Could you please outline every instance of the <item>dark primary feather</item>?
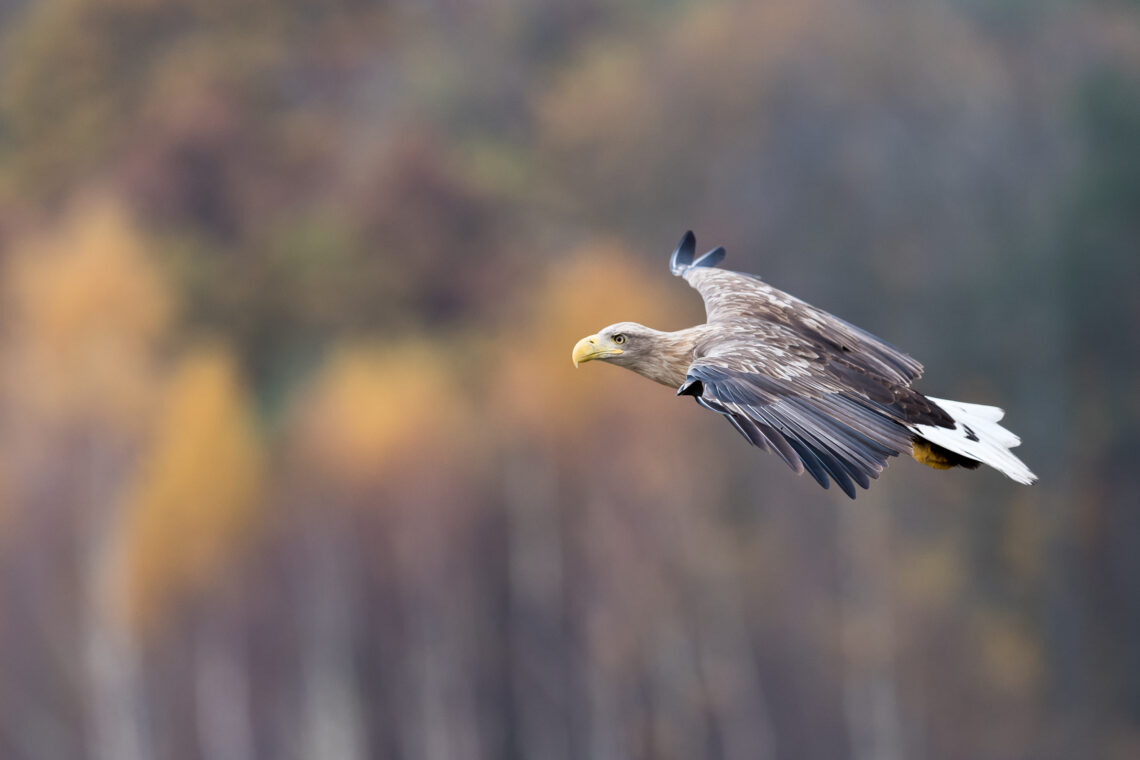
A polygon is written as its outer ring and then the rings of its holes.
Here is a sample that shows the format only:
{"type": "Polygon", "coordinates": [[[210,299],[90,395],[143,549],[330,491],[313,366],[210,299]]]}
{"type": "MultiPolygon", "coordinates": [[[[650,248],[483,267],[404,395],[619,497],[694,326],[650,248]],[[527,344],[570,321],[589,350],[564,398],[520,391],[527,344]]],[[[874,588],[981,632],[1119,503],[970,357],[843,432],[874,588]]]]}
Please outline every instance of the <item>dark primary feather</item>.
{"type": "Polygon", "coordinates": [[[829,475],[849,496],[855,496],[853,482],[865,488],[885,467],[887,459],[911,450],[911,433],[884,407],[858,394],[812,382],[811,378],[783,379],[732,368],[737,362],[722,356],[700,358],[690,367],[688,379],[701,382],[702,391],[698,401],[704,406],[725,415],[741,434],[757,447],[777,453],[795,472],[807,471],[823,486],[827,488],[829,475]]]}
{"type": "Polygon", "coordinates": [[[726,256],[726,250],[722,247],[717,247],[703,254],[693,263],[692,268],[716,267],[726,256]]]}
{"type": "Polygon", "coordinates": [[[691,230],[686,232],[671,256],[670,265],[671,272],[675,275],[681,275],[692,263],[695,251],[695,236],[691,230]]]}
{"type": "Polygon", "coordinates": [[[703,254],[694,261],[695,247],[695,237],[692,231],[687,231],[680,241],[671,258],[670,267],[673,274],[680,276],[690,269],[715,267],[724,259],[726,252],[723,247],[717,247],[703,254]]]}

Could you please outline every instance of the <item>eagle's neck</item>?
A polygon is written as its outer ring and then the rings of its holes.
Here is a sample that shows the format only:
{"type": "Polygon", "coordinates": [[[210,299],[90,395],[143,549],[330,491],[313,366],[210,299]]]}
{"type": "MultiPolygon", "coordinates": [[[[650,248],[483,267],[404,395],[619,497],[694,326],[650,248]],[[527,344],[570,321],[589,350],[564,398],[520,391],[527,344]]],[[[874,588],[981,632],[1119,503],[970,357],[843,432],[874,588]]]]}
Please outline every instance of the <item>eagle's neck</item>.
{"type": "Polygon", "coordinates": [[[695,357],[695,353],[701,340],[707,331],[707,325],[699,325],[694,327],[672,332],[655,332],[653,350],[643,357],[635,364],[628,365],[630,369],[653,381],[672,387],[677,388],[684,383],[689,368],[695,357]]]}

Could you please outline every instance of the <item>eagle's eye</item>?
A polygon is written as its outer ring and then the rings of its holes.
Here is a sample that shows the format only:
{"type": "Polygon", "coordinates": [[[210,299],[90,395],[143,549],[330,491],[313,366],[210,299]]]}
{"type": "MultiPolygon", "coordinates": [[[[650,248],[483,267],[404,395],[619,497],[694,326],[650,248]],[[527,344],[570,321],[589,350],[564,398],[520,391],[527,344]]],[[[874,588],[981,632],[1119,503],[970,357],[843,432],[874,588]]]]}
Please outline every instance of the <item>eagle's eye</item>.
{"type": "Polygon", "coordinates": [[[618,333],[613,336],[612,340],[614,344],[620,345],[626,343],[627,338],[625,334],[618,333]]]}

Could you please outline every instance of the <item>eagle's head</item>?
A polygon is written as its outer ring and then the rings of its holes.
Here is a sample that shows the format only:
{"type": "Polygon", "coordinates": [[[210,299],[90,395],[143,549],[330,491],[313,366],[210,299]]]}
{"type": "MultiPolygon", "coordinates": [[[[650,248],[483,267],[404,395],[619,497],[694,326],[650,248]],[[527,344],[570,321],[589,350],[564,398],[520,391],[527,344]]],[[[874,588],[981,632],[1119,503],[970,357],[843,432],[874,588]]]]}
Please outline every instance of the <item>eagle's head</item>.
{"type": "Polygon", "coordinates": [[[597,333],[583,338],[574,347],[572,357],[575,366],[588,361],[597,360],[606,360],[620,366],[633,367],[652,353],[656,331],[639,324],[631,322],[620,322],[604,328],[597,333]]]}
{"type": "Polygon", "coordinates": [[[671,333],[663,332],[632,322],[622,322],[608,326],[595,334],[585,337],[574,346],[572,357],[575,366],[588,361],[603,360],[626,368],[657,382],[677,388],[684,381],[687,369],[692,361],[695,329],[671,333]]]}

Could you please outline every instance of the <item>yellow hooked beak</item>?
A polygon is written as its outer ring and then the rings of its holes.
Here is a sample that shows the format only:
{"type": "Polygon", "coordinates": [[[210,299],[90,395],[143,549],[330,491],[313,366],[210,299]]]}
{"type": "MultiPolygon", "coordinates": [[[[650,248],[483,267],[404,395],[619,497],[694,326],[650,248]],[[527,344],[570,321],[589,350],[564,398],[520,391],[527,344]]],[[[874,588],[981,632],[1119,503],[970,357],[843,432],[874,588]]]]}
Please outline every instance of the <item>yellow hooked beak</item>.
{"type": "Polygon", "coordinates": [[[582,363],[596,359],[623,353],[622,349],[618,348],[610,341],[596,334],[582,339],[574,346],[572,357],[575,367],[582,363]]]}

